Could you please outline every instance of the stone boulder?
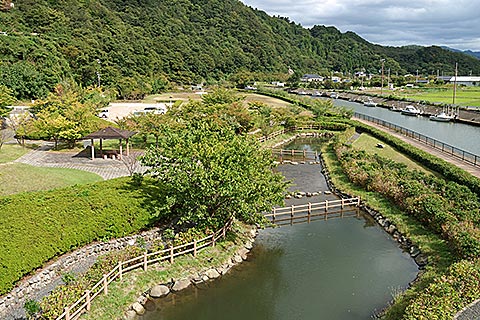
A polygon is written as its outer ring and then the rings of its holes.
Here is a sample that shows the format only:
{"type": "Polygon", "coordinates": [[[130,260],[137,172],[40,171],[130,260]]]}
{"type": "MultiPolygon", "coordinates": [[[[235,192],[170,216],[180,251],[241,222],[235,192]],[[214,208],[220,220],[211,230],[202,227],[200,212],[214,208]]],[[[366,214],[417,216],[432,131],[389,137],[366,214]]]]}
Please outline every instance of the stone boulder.
{"type": "Polygon", "coordinates": [[[183,279],[175,281],[174,286],[173,284],[172,291],[176,292],[179,291],[180,291],[188,287],[191,283],[192,282],[188,279],[183,279]]]}
{"type": "Polygon", "coordinates": [[[209,279],[215,279],[219,277],[220,275],[220,274],[217,270],[212,268],[212,269],[207,270],[205,273],[206,277],[207,275],[209,279]]]}
{"type": "Polygon", "coordinates": [[[153,298],[160,298],[165,296],[169,294],[170,293],[170,289],[167,286],[163,285],[155,285],[150,291],[149,295],[153,298]]]}
{"type": "Polygon", "coordinates": [[[135,314],[142,315],[145,313],[145,309],[140,303],[136,302],[132,305],[132,309],[137,313],[135,314]]]}

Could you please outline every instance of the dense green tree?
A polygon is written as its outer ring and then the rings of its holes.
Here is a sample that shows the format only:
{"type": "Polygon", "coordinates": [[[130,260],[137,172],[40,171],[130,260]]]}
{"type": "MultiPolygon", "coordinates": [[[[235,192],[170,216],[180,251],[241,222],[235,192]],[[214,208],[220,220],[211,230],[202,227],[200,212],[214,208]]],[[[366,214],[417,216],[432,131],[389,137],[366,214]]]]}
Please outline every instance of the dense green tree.
{"type": "Polygon", "coordinates": [[[192,118],[187,127],[174,129],[165,128],[158,148],[149,148],[141,162],[150,168],[150,173],[157,179],[159,188],[166,204],[162,212],[167,216],[177,217],[176,225],[180,227],[198,226],[204,228],[218,228],[232,218],[236,218],[249,222],[260,221],[259,212],[270,210],[273,205],[282,203],[286,185],[281,176],[272,171],[273,161],[269,152],[259,148],[255,140],[242,135],[238,135],[229,127],[219,126],[216,122],[192,118]]]}

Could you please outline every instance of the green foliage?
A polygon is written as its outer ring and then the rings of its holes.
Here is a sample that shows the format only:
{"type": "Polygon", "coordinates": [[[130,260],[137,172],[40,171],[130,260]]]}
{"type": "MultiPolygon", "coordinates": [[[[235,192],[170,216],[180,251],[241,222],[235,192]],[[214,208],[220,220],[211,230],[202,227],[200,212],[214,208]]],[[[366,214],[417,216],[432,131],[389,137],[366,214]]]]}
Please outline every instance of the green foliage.
{"type": "Polygon", "coordinates": [[[4,109],[3,107],[8,106],[15,102],[15,100],[13,96],[13,91],[3,85],[0,85],[0,116],[4,115],[8,109],[4,109]]]}
{"type": "Polygon", "coordinates": [[[102,93],[99,89],[92,88],[82,89],[74,85],[68,84],[64,84],[56,86],[56,92],[48,95],[46,99],[36,101],[32,108],[35,117],[30,119],[26,125],[26,130],[23,128],[18,128],[17,135],[38,139],[54,139],[56,148],[59,140],[67,141],[72,148],[74,145],[75,141],[92,132],[99,129],[103,124],[101,120],[97,116],[97,111],[109,103],[109,98],[102,93]]]}
{"type": "MultiPolygon", "coordinates": [[[[100,2],[75,0],[69,1],[26,0],[12,10],[0,11],[0,30],[6,31],[9,35],[0,37],[0,83],[10,88],[17,99],[43,98],[62,80],[71,79],[85,87],[96,85],[115,89],[122,99],[138,99],[149,93],[156,93],[169,87],[173,84],[210,83],[227,79],[239,87],[258,81],[287,81],[289,66],[296,72],[291,80],[298,79],[302,74],[314,72],[328,76],[332,70],[346,74],[363,69],[369,73],[378,73],[381,57],[386,59],[385,65],[394,73],[402,74],[416,72],[429,73],[433,70],[453,71],[454,62],[459,62],[460,73],[480,73],[480,62],[475,58],[434,47],[383,47],[369,43],[352,32],[341,33],[333,27],[316,26],[308,30],[282,17],[272,17],[261,11],[247,7],[239,1],[157,0],[131,2],[110,0],[100,2]]],[[[331,83],[332,87],[344,84],[331,83]]]]}
{"type": "Polygon", "coordinates": [[[244,136],[237,135],[229,128],[220,126],[208,119],[200,119],[192,118],[185,127],[175,130],[167,129],[160,140],[159,147],[148,149],[142,160],[143,165],[151,167],[150,172],[157,180],[159,188],[168,204],[163,210],[164,214],[179,218],[177,224],[181,227],[199,226],[205,228],[217,228],[233,217],[249,222],[259,221],[258,213],[270,209],[273,205],[282,201],[285,184],[282,177],[271,170],[273,163],[268,151],[259,149],[255,141],[244,136]]]}
{"type": "Polygon", "coordinates": [[[26,301],[24,305],[25,312],[28,318],[30,319],[34,319],[34,316],[41,310],[40,305],[37,301],[29,299],[29,300],[26,301]]]}
{"type": "Polygon", "coordinates": [[[477,299],[480,295],[480,259],[472,261],[463,260],[451,266],[445,276],[438,278],[419,294],[407,308],[404,318],[409,320],[418,319],[452,319],[455,314],[464,306],[469,304],[477,299]]]}
{"type": "Polygon", "coordinates": [[[146,181],[142,184],[141,188],[131,186],[126,178],[101,182],[97,184],[82,186],[76,186],[44,192],[26,193],[0,198],[0,273],[0,293],[8,292],[16,281],[54,257],[96,240],[101,240],[123,236],[136,232],[154,223],[157,215],[157,188],[146,181]]]}
{"type": "Polygon", "coordinates": [[[257,213],[270,209],[272,205],[281,201],[285,185],[280,175],[272,173],[272,159],[268,151],[259,149],[254,138],[242,135],[252,127],[252,116],[240,100],[244,98],[226,90],[219,89],[200,102],[193,102],[172,108],[161,118],[163,123],[156,147],[150,147],[142,159],[143,164],[151,167],[150,172],[157,180],[164,199],[162,211],[165,216],[177,217],[179,227],[197,226],[213,229],[223,225],[228,219],[235,217],[249,222],[258,221],[257,213]]]}

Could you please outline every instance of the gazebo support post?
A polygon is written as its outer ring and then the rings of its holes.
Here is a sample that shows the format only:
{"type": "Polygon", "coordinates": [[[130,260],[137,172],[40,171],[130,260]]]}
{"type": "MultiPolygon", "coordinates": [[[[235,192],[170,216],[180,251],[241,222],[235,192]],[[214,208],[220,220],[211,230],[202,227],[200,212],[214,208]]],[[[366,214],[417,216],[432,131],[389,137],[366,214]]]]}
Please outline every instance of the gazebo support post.
{"type": "Polygon", "coordinates": [[[119,146],[120,151],[119,158],[120,160],[123,154],[122,145],[123,147],[122,140],[123,139],[119,139],[119,143],[120,147],[119,146]]]}
{"type": "Polygon", "coordinates": [[[103,140],[104,139],[100,138],[100,157],[103,158],[103,140]]]}
{"type": "Polygon", "coordinates": [[[129,140],[127,137],[126,142],[126,155],[128,158],[129,154],[129,140]]]}
{"type": "Polygon", "coordinates": [[[94,143],[94,139],[91,139],[91,157],[93,161],[95,157],[94,143]]]}

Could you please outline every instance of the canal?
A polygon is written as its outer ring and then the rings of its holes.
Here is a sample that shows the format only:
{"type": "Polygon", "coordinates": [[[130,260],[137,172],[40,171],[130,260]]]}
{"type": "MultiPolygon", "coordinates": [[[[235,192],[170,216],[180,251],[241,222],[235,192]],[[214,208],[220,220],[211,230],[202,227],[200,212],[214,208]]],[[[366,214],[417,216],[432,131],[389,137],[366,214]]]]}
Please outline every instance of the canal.
{"type": "Polygon", "coordinates": [[[377,107],[367,107],[362,104],[339,99],[334,99],[334,105],[345,107],[359,113],[377,118],[403,127],[440,141],[456,147],[463,150],[480,156],[480,127],[473,126],[464,124],[451,122],[447,123],[431,121],[426,117],[415,117],[402,115],[400,112],[394,112],[385,108],[377,107]]]}
{"type": "MultiPolygon", "coordinates": [[[[328,220],[264,230],[260,231],[248,260],[232,269],[228,274],[201,287],[192,287],[179,293],[172,294],[156,303],[156,310],[140,317],[145,320],[200,320],[231,319],[235,320],[256,319],[288,320],[295,319],[334,319],[349,320],[370,319],[373,314],[384,308],[396,293],[403,289],[416,277],[418,269],[413,260],[369,217],[363,213],[358,217],[328,220]]],[[[286,205],[297,204],[308,201],[319,202],[336,197],[324,193],[327,187],[319,164],[301,164],[297,165],[283,165],[278,168],[288,179],[295,179],[290,191],[323,192],[318,197],[288,200],[286,205]]],[[[293,148],[313,150],[312,146],[300,141],[293,148]]]]}

